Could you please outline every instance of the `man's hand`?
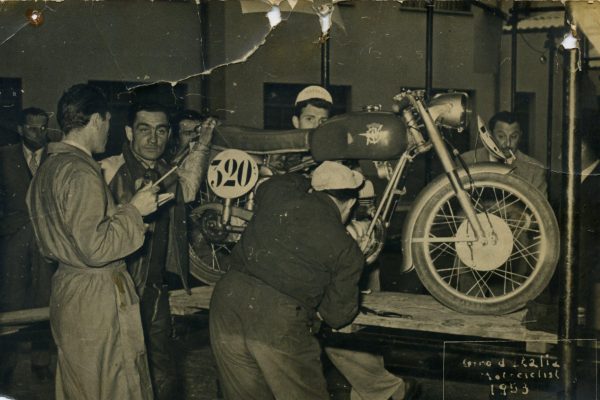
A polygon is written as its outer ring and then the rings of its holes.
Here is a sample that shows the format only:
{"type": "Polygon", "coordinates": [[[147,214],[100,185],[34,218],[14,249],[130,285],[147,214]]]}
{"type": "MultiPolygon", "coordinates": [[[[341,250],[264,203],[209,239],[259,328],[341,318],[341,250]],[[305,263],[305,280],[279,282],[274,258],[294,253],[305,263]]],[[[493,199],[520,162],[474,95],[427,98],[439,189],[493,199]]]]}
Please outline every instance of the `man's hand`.
{"type": "Polygon", "coordinates": [[[198,137],[197,144],[194,148],[198,145],[205,146],[209,146],[212,140],[213,130],[217,126],[218,122],[217,118],[210,117],[203,121],[202,123],[196,130],[198,133],[198,137]]]}
{"type": "Polygon", "coordinates": [[[157,194],[159,190],[159,186],[152,186],[152,184],[148,184],[137,192],[132,198],[130,202],[139,211],[142,216],[148,215],[156,211],[158,204],[157,200],[158,196],[157,194]]]}
{"type": "Polygon", "coordinates": [[[370,242],[369,237],[367,233],[370,223],[369,221],[362,221],[352,220],[346,227],[347,230],[357,243],[364,255],[370,246],[370,242]]]}

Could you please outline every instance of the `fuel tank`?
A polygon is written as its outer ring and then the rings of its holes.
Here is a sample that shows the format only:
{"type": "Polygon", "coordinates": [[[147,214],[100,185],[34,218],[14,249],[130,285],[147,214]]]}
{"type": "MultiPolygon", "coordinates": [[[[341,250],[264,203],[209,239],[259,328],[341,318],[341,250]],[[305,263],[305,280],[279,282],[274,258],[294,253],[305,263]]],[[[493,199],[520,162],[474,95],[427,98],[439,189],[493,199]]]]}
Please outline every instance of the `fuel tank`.
{"type": "Polygon", "coordinates": [[[407,149],[408,141],[405,127],[402,120],[392,113],[384,112],[369,112],[365,111],[345,114],[334,117],[324,123],[311,133],[309,138],[311,154],[316,161],[348,159],[366,159],[378,161],[397,158],[407,149]]]}

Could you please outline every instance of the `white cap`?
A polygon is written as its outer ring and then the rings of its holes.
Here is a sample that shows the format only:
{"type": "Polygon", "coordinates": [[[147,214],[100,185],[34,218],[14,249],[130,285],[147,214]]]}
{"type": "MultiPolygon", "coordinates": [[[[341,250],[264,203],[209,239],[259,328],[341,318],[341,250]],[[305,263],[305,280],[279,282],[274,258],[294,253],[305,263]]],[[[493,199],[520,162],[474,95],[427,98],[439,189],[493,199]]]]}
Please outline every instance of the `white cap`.
{"type": "Polygon", "coordinates": [[[333,100],[331,94],[327,90],[320,86],[312,85],[314,86],[309,86],[300,91],[296,98],[295,105],[303,101],[311,99],[321,99],[330,103],[333,104],[333,100]]]}
{"type": "Polygon", "coordinates": [[[364,178],[362,174],[347,167],[337,162],[326,161],[314,170],[312,177],[311,184],[314,189],[318,191],[327,190],[350,189],[356,189],[362,185],[364,178]]]}
{"type": "Polygon", "coordinates": [[[366,199],[375,197],[375,192],[373,183],[369,180],[365,179],[365,182],[362,188],[360,189],[359,194],[359,199],[366,199]]]}

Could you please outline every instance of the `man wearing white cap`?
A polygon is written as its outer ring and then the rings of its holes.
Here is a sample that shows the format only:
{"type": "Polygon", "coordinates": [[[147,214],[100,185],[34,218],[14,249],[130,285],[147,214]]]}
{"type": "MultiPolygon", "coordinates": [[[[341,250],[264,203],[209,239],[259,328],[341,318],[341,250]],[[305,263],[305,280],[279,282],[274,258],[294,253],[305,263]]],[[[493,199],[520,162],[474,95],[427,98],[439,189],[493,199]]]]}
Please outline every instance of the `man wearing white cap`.
{"type": "MultiPolygon", "coordinates": [[[[294,114],[292,118],[292,123],[295,129],[316,129],[329,118],[333,104],[332,96],[327,90],[320,86],[313,85],[305,88],[298,93],[294,105],[294,114]]],[[[292,153],[283,155],[271,155],[271,165],[277,168],[287,171],[293,170],[307,160],[313,159],[305,153],[292,153]]]]}
{"type": "Polygon", "coordinates": [[[329,118],[333,103],[331,94],[325,89],[319,86],[308,86],[297,95],[295,102],[295,111],[292,120],[293,126],[297,129],[315,129],[329,118]]]}
{"type": "Polygon", "coordinates": [[[300,175],[290,174],[273,177],[259,187],[256,197],[259,207],[229,258],[230,270],[216,285],[211,301],[210,326],[211,344],[216,360],[225,399],[329,399],[320,359],[321,349],[313,327],[318,313],[325,322],[334,328],[339,328],[351,322],[358,311],[358,283],[364,263],[363,254],[357,243],[346,231],[345,226],[364,180],[362,175],[338,163],[324,162],[315,170],[311,181],[300,175]]]}

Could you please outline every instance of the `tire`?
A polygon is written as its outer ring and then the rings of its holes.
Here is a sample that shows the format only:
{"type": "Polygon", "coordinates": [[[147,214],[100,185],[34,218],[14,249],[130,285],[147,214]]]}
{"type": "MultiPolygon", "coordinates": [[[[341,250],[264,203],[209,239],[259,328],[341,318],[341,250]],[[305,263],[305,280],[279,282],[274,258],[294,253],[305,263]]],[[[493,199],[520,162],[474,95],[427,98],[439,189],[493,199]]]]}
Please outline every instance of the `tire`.
{"type": "MultiPolygon", "coordinates": [[[[219,203],[207,203],[194,209],[189,213],[188,222],[189,257],[190,274],[200,281],[210,285],[214,284],[229,270],[225,257],[230,254],[233,247],[240,238],[241,233],[229,233],[220,231],[216,222],[221,218],[223,211],[223,205],[219,203]]],[[[230,224],[243,228],[252,217],[252,212],[233,206],[230,224]]]]}
{"type": "Polygon", "coordinates": [[[417,215],[411,238],[411,246],[415,268],[422,283],[437,300],[450,308],[462,313],[499,315],[509,313],[524,307],[527,302],[537,297],[548,284],[554,273],[559,255],[559,230],[553,211],[542,193],[517,176],[486,171],[471,172],[472,182],[464,172],[461,180],[476,207],[476,213],[484,229],[497,235],[487,246],[480,241],[467,241],[468,236],[473,238],[473,230],[460,206],[450,183],[445,176],[441,176],[430,184],[415,202],[417,215]]]}
{"type": "Polygon", "coordinates": [[[221,215],[211,210],[205,210],[201,213],[192,213],[188,221],[189,231],[189,258],[190,274],[202,282],[209,285],[215,284],[228,269],[224,261],[224,257],[230,254],[233,243],[217,242],[210,240],[202,233],[201,222],[202,218],[206,217],[206,213],[213,213],[216,219],[221,215]]]}

